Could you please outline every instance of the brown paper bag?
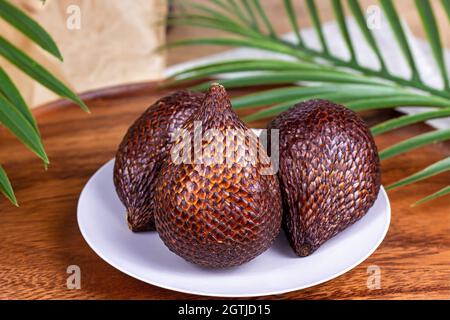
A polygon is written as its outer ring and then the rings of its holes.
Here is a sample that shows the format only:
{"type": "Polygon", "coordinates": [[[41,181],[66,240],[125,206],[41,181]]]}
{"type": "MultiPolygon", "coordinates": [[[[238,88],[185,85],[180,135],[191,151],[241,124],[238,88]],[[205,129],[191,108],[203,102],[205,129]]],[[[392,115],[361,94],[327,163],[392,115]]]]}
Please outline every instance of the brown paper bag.
{"type": "MultiPolygon", "coordinates": [[[[130,1],[114,0],[37,0],[14,0],[12,3],[23,9],[49,32],[57,44],[64,58],[63,63],[42,50],[21,34],[3,21],[0,21],[0,29],[3,36],[35,59],[78,93],[114,85],[157,79],[161,78],[165,65],[165,57],[163,52],[155,52],[155,48],[165,43],[165,22],[167,5],[165,0],[136,0],[130,1]]],[[[56,99],[57,96],[28,77],[2,59],[0,63],[12,78],[31,107],[56,99]]]]}

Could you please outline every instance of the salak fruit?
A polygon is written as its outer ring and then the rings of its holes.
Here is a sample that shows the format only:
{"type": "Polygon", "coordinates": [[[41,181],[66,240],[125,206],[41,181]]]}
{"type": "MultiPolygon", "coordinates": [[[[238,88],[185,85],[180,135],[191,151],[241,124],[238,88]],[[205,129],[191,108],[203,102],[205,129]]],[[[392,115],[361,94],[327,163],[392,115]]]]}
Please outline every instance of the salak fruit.
{"type": "Polygon", "coordinates": [[[279,156],[280,162],[278,175],[283,199],[284,215],[283,225],[291,245],[297,255],[302,256],[310,255],[326,241],[364,216],[375,201],[380,188],[380,169],[377,149],[370,131],[364,122],[357,114],[343,106],[324,100],[310,100],[296,105],[278,116],[269,125],[268,129],[279,129],[279,156]]]}
{"type": "Polygon", "coordinates": [[[182,126],[187,119],[200,107],[205,95],[201,93],[195,93],[187,91],[178,91],[159,100],[147,109],[131,126],[121,142],[116,154],[114,170],[114,182],[118,196],[126,208],[127,221],[130,229],[135,232],[140,231],[155,230],[154,221],[154,190],[156,183],[156,177],[161,166],[167,157],[171,146],[171,134],[182,126]]]}
{"type": "Polygon", "coordinates": [[[174,143],[174,152],[164,164],[159,172],[155,195],[156,207],[155,218],[156,228],[161,238],[169,249],[186,260],[199,265],[215,268],[237,266],[254,258],[269,248],[280,230],[282,213],[280,191],[277,177],[271,166],[268,156],[255,134],[241,121],[231,108],[230,100],[224,88],[218,84],[213,84],[207,93],[201,108],[190,117],[182,127],[181,133],[174,143]],[[181,161],[173,154],[180,154],[182,150],[188,150],[186,159],[181,161]],[[201,126],[200,141],[196,133],[196,126],[201,126]],[[257,157],[254,150],[258,150],[257,157]]]}

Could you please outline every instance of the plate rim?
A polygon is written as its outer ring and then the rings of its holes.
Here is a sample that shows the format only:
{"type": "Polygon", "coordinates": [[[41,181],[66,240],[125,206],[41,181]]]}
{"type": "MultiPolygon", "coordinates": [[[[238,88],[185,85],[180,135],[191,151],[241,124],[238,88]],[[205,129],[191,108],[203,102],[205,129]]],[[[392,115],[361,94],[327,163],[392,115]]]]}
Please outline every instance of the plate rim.
{"type": "Polygon", "coordinates": [[[382,235],[377,242],[365,256],[346,268],[326,278],[307,284],[274,291],[266,292],[257,294],[255,293],[223,294],[215,293],[207,293],[202,291],[181,289],[168,285],[161,284],[144,278],[131,271],[125,269],[113,262],[99,251],[92,243],[86,235],[83,225],[80,222],[80,206],[81,200],[85,192],[86,187],[97,174],[112,162],[114,162],[116,158],[112,158],[95,171],[90,177],[84,185],[77,202],[77,221],[78,227],[83,238],[91,249],[103,260],[110,265],[121,272],[145,283],[177,292],[202,296],[233,298],[260,297],[282,294],[297,291],[316,286],[323,283],[327,282],[340,276],[355,268],[372,255],[385,239],[391,223],[391,207],[389,198],[382,184],[380,188],[378,196],[382,193],[386,200],[387,206],[387,220],[382,235]]]}

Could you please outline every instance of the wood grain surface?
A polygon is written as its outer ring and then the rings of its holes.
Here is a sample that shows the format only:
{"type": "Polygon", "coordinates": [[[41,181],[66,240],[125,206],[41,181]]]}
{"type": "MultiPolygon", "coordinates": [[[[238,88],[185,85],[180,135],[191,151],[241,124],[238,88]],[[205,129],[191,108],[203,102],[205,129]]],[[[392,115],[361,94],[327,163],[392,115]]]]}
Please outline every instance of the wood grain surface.
{"type": "MultiPolygon", "coordinates": [[[[91,250],[81,236],[76,219],[76,209],[79,194],[90,176],[102,165],[113,157],[116,149],[126,130],[136,117],[158,98],[167,92],[156,90],[155,84],[150,83],[106,90],[102,92],[83,96],[92,111],[90,115],[75,106],[65,102],[59,102],[40,109],[37,116],[51,163],[48,171],[44,170],[42,163],[4,130],[0,128],[0,157],[13,182],[21,207],[16,209],[4,199],[0,198],[0,298],[7,299],[82,298],[95,299],[197,299],[201,297],[179,293],[149,285],[123,274],[106,263],[91,250]],[[68,265],[78,265],[81,269],[81,290],[70,290],[66,288],[67,270],[68,265]]],[[[389,193],[392,206],[392,222],[386,238],[378,250],[367,260],[351,271],[329,282],[308,289],[268,298],[295,299],[405,299],[446,299],[450,298],[450,210],[448,198],[443,198],[415,208],[409,207],[415,200],[443,187],[450,179],[449,173],[389,193]],[[381,290],[369,290],[367,286],[367,268],[373,264],[381,268],[381,290]]],[[[412,173],[441,158],[450,154],[450,146],[442,144],[437,144],[382,162],[383,183],[386,184],[412,173]]],[[[416,125],[378,137],[376,141],[380,149],[421,132],[429,130],[426,125],[416,125]]],[[[374,123],[392,115],[388,112],[380,113],[372,112],[364,116],[369,123],[374,123]]],[[[255,127],[265,127],[265,121],[250,124],[255,127]]],[[[233,95],[243,92],[233,91],[233,95]]]]}
{"type": "MultiPolygon", "coordinates": [[[[92,111],[90,116],[77,107],[64,102],[58,102],[35,110],[51,163],[49,170],[44,170],[42,163],[4,129],[0,127],[0,160],[9,174],[21,206],[16,209],[0,196],[0,298],[5,299],[142,299],[191,299],[206,298],[179,293],[149,285],[128,276],[111,267],[94,253],[83,240],[76,222],[76,208],[79,194],[89,178],[100,166],[113,157],[118,144],[126,130],[136,117],[165,92],[156,90],[152,83],[106,89],[99,92],[83,95],[92,111]],[[68,265],[78,265],[81,269],[81,290],[68,290],[66,284],[68,265]]],[[[447,197],[413,208],[409,204],[447,185],[450,178],[448,173],[410,186],[389,192],[392,208],[392,222],[386,238],[378,250],[366,261],[351,271],[329,282],[308,289],[268,298],[281,299],[450,299],[450,204],[447,197]],[[381,290],[367,289],[367,268],[374,265],[381,268],[381,290]]],[[[450,154],[450,145],[440,143],[382,162],[382,180],[387,184],[413,173],[450,154]]],[[[194,47],[172,50],[168,54],[168,63],[173,64],[221,51],[228,48],[207,46],[202,48],[194,47]]],[[[430,129],[425,125],[415,125],[376,138],[379,149],[430,129]]],[[[285,17],[281,0],[263,0],[263,4],[269,7],[268,13],[277,31],[283,33],[290,30],[289,22],[285,17]]],[[[395,3],[415,34],[423,37],[423,31],[412,0],[402,0],[395,3]]],[[[215,36],[221,33],[184,27],[172,28],[167,36],[169,41],[201,36],[215,36]]],[[[393,111],[365,113],[365,119],[372,124],[393,116],[393,111]]],[[[318,1],[321,17],[325,22],[334,19],[328,1],[318,1]]],[[[443,10],[436,10],[440,28],[448,28],[448,21],[443,10]]],[[[362,0],[363,7],[376,4],[377,0],[362,0]]],[[[301,27],[309,26],[310,22],[306,17],[299,20],[301,27]]],[[[445,47],[450,47],[450,37],[443,37],[445,47]]],[[[295,1],[297,9],[304,12],[301,1],[295,1]]],[[[251,124],[256,127],[264,127],[265,121],[251,124]]],[[[433,6],[439,1],[432,1],[433,6]]]]}

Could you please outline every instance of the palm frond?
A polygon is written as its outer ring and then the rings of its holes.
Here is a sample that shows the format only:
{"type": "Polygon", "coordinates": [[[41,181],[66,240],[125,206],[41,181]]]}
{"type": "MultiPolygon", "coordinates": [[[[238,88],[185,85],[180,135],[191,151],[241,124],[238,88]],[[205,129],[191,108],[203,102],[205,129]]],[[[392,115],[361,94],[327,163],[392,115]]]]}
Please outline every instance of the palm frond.
{"type": "MultiPolygon", "coordinates": [[[[44,148],[37,124],[24,99],[12,80],[8,75],[3,68],[0,67],[0,124],[5,127],[27,147],[39,157],[43,161],[45,166],[50,163],[44,148]]],[[[80,98],[65,85],[51,74],[51,73],[6,39],[0,35],[0,55],[36,81],[43,85],[60,96],[68,99],[81,106],[84,110],[89,112],[88,108],[80,98]]],[[[61,54],[54,41],[48,33],[35,21],[29,17],[19,9],[4,0],[0,0],[0,17],[22,33],[43,49],[62,61],[61,54]]],[[[10,183],[4,169],[0,166],[0,190],[13,204],[17,205],[17,201],[10,183]]]]}
{"type": "Polygon", "coordinates": [[[233,108],[238,109],[242,109],[251,108],[259,106],[272,105],[270,104],[285,102],[294,100],[296,101],[300,101],[305,98],[311,96],[317,96],[323,94],[328,93],[333,91],[334,86],[324,87],[326,86],[318,86],[316,87],[291,87],[275,89],[264,91],[257,93],[251,94],[237,98],[233,99],[232,102],[233,108]]]}
{"type": "Polygon", "coordinates": [[[405,186],[410,184],[433,176],[450,170],[450,157],[437,162],[418,172],[399,181],[395,183],[388,186],[387,189],[393,189],[401,186],[405,186]]]}
{"type": "Polygon", "coordinates": [[[329,50],[328,47],[322,28],[321,22],[319,16],[319,14],[317,10],[316,5],[314,0],[306,0],[307,6],[309,10],[312,21],[318,37],[320,41],[322,49],[322,50],[325,54],[329,54],[329,50]]]}
{"type": "Polygon", "coordinates": [[[412,206],[416,206],[424,203],[437,198],[450,194],[450,185],[449,185],[434,193],[414,203],[412,206]]]}
{"type": "Polygon", "coordinates": [[[449,20],[450,20],[450,0],[441,0],[442,5],[446,13],[449,20]]]}
{"type": "MultiPolygon", "coordinates": [[[[383,108],[392,108],[400,106],[421,105],[428,104],[432,107],[436,106],[435,102],[430,101],[426,98],[418,95],[416,96],[408,94],[403,95],[381,91],[367,91],[367,100],[357,100],[361,97],[359,93],[351,92],[334,92],[332,87],[327,87],[327,92],[321,92],[319,96],[323,99],[331,100],[337,103],[345,104],[349,108],[355,111],[364,111],[383,108]]],[[[247,121],[253,121],[275,116],[281,112],[287,110],[295,104],[305,100],[312,99],[317,97],[317,93],[313,94],[307,95],[300,95],[296,100],[288,100],[276,105],[254,113],[251,115],[244,118],[247,121]]],[[[440,112],[435,118],[441,117],[449,112],[450,108],[444,108],[444,113],[440,112]]],[[[390,125],[384,127],[385,132],[393,129],[390,125]]],[[[409,124],[403,123],[399,123],[398,127],[404,126],[409,124]]],[[[419,120],[410,123],[416,123],[424,120],[419,120]]],[[[323,89],[326,87],[321,86],[317,88],[323,89]]],[[[357,86],[353,88],[359,88],[357,86]]]]}
{"type": "Polygon", "coordinates": [[[312,60],[306,54],[291,47],[277,42],[267,41],[267,39],[241,38],[200,38],[198,39],[182,40],[168,44],[169,45],[164,46],[165,48],[174,47],[196,45],[211,45],[228,46],[243,47],[259,49],[266,50],[279,53],[293,56],[298,58],[302,60],[308,61],[312,60]]]}
{"type": "Polygon", "coordinates": [[[16,107],[19,112],[27,119],[29,123],[36,131],[39,135],[39,130],[36,122],[28,106],[21,95],[17,88],[13,82],[4,70],[4,69],[0,67],[0,92],[6,99],[10,101],[12,105],[16,107]]]}
{"type": "Polygon", "coordinates": [[[45,165],[49,164],[49,160],[42,144],[41,138],[39,135],[29,122],[18,110],[14,105],[10,103],[4,95],[0,94],[0,123],[4,125],[7,128],[21,141],[32,151],[40,158],[42,159],[45,165]]]}
{"type": "Polygon", "coordinates": [[[52,75],[51,73],[27,55],[17,48],[0,35],[0,55],[1,55],[24,72],[29,76],[49,89],[57,94],[70,100],[82,107],[85,111],[89,112],[89,110],[82,100],[66,86],[52,75]]]}
{"type": "Polygon", "coordinates": [[[345,20],[345,16],[341,0],[332,0],[333,9],[340,29],[340,31],[345,42],[348,50],[350,54],[350,58],[351,62],[356,63],[356,55],[352,40],[345,20]]]}
{"type": "Polygon", "coordinates": [[[250,21],[250,25],[254,30],[259,31],[259,28],[258,21],[254,12],[250,5],[250,2],[248,1],[243,1],[242,4],[246,11],[250,21]]]}
{"type": "Polygon", "coordinates": [[[314,69],[336,71],[333,69],[307,62],[278,60],[272,59],[241,59],[239,60],[235,60],[223,61],[206,65],[197,66],[173,73],[168,79],[168,85],[177,84],[189,80],[194,80],[211,76],[213,75],[236,72],[236,70],[243,71],[278,71],[295,70],[302,71],[314,69]]]}
{"type": "Polygon", "coordinates": [[[422,112],[417,114],[407,115],[402,116],[385,121],[376,125],[371,128],[372,135],[376,136],[377,135],[396,129],[401,128],[413,124],[429,120],[441,118],[446,117],[450,117],[450,108],[444,108],[446,109],[427,111],[429,112],[422,112]]]}
{"type": "MultiPolygon", "coordinates": [[[[416,115],[404,115],[372,127],[374,135],[385,133],[398,128],[432,119],[448,117],[450,113],[450,94],[449,81],[440,37],[441,33],[437,25],[432,7],[429,0],[416,0],[415,4],[442,80],[444,84],[443,88],[437,88],[425,83],[421,77],[400,16],[392,0],[378,0],[412,76],[407,78],[394,74],[387,68],[381,48],[367,24],[363,9],[358,0],[347,0],[348,8],[366,42],[378,60],[379,68],[372,68],[362,65],[358,60],[358,55],[349,31],[343,4],[341,0],[330,0],[330,5],[333,10],[344,43],[348,50],[350,59],[334,56],[330,51],[330,39],[326,38],[315,0],[304,0],[308,15],[321,45],[321,49],[313,49],[305,43],[298,24],[299,18],[291,0],[283,0],[286,17],[291,26],[297,41],[291,42],[277,35],[261,1],[214,1],[202,2],[202,6],[212,9],[226,7],[234,13],[218,17],[217,12],[210,13],[206,10],[202,10],[203,15],[215,19],[203,27],[219,29],[233,36],[229,38],[208,38],[190,39],[168,45],[171,46],[198,45],[204,44],[225,46],[254,48],[278,54],[283,54],[284,58],[260,59],[240,59],[205,64],[177,72],[168,79],[168,84],[178,84],[188,81],[220,76],[228,76],[221,81],[226,87],[245,87],[282,85],[286,87],[273,89],[268,88],[233,99],[232,104],[235,109],[245,109],[257,107],[266,107],[247,116],[245,120],[250,121],[275,116],[294,104],[306,99],[317,98],[328,99],[343,104],[357,112],[366,110],[391,108],[402,106],[430,107],[432,110],[416,115]],[[261,31],[264,24],[266,31],[261,31]]],[[[431,143],[450,140],[449,130],[435,130],[398,143],[380,152],[381,158],[385,159],[431,143]]],[[[195,18],[189,12],[176,23],[188,25],[200,25],[201,19],[195,18]]],[[[441,0],[442,6],[450,19],[450,0],[441,0]]],[[[207,88],[209,81],[193,87],[197,90],[207,88]]]]}
{"type": "Polygon", "coordinates": [[[380,3],[382,6],[388,21],[394,34],[397,41],[408,63],[412,73],[412,79],[420,82],[420,78],[418,70],[407,39],[398,14],[391,0],[380,0],[380,3]]]}
{"type": "Polygon", "coordinates": [[[446,65],[444,58],[443,50],[440,38],[440,34],[433,11],[431,5],[428,1],[416,0],[415,2],[423,24],[425,32],[429,41],[431,48],[442,78],[445,88],[450,88],[449,79],[447,74],[446,65]]]}
{"type": "Polygon", "coordinates": [[[380,50],[378,45],[370,29],[368,28],[366,20],[360,5],[357,0],[349,0],[348,4],[356,21],[358,25],[360,30],[365,38],[366,41],[376,55],[381,66],[381,71],[386,72],[386,64],[380,50]]]}
{"type": "Polygon", "coordinates": [[[436,130],[422,134],[416,136],[396,144],[381,151],[379,154],[381,161],[403,153],[426,145],[435,143],[445,141],[450,139],[450,129],[442,129],[440,130],[436,130]]]}
{"type": "Polygon", "coordinates": [[[373,99],[370,97],[353,102],[348,104],[347,107],[355,111],[361,111],[371,109],[380,109],[397,107],[402,106],[412,106],[435,107],[450,108],[449,102],[445,100],[438,97],[432,97],[414,94],[415,93],[402,94],[400,93],[392,96],[380,97],[373,99]]]}
{"type": "Polygon", "coordinates": [[[264,38],[261,34],[254,30],[241,25],[238,23],[228,20],[224,17],[207,16],[201,15],[192,14],[179,17],[175,16],[170,19],[170,23],[174,25],[178,24],[185,25],[189,25],[195,27],[202,27],[220,30],[223,31],[242,36],[247,36],[253,38],[264,38]]]}
{"type": "Polygon", "coordinates": [[[217,5],[223,9],[224,9],[231,12],[239,18],[239,19],[244,25],[251,26],[252,22],[247,18],[242,10],[235,0],[229,0],[227,4],[220,4],[220,1],[213,0],[216,4],[217,5]]]}
{"type": "Polygon", "coordinates": [[[6,21],[21,32],[35,43],[48,52],[54,56],[62,61],[63,58],[57,46],[51,37],[37,22],[30,18],[19,9],[14,6],[5,0],[0,0],[0,17],[6,21]]]}
{"type": "Polygon", "coordinates": [[[267,30],[272,37],[276,37],[276,35],[275,31],[262,6],[259,0],[253,0],[253,4],[261,18],[267,30]]]}
{"type": "Polygon", "coordinates": [[[18,203],[14,193],[13,189],[6,173],[0,164],[0,192],[16,206],[18,206],[18,203]]]}
{"type": "Polygon", "coordinates": [[[287,13],[288,17],[298,41],[298,46],[303,46],[303,40],[301,35],[299,26],[297,21],[297,17],[294,10],[291,0],[284,0],[284,6],[287,13]]]}
{"type": "MultiPolygon", "coordinates": [[[[236,88],[249,87],[257,85],[296,84],[294,83],[302,81],[328,83],[336,83],[375,84],[382,86],[384,84],[376,79],[370,78],[358,77],[351,74],[339,71],[330,71],[322,70],[319,72],[316,70],[306,70],[298,71],[284,70],[280,71],[266,72],[248,76],[243,76],[221,80],[221,84],[229,88],[236,88]]],[[[192,87],[193,90],[205,90],[209,87],[211,82],[209,81],[192,87]]]]}

